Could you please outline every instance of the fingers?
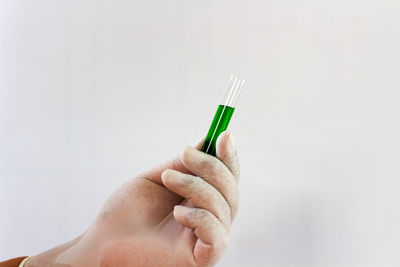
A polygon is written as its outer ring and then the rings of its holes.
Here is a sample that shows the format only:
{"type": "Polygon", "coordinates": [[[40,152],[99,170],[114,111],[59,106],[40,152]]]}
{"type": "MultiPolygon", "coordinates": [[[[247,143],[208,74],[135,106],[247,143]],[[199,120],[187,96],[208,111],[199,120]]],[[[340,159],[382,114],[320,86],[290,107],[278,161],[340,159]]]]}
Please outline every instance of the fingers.
{"type": "Polygon", "coordinates": [[[174,216],[177,221],[181,224],[188,228],[193,229],[197,237],[205,244],[217,247],[224,247],[228,243],[229,239],[228,233],[220,222],[212,213],[207,210],[198,208],[192,208],[176,205],[174,209],[174,216]]]}
{"type": "MultiPolygon", "coordinates": [[[[160,185],[162,185],[161,177],[161,173],[165,170],[168,169],[172,169],[185,173],[191,174],[192,173],[188,170],[186,168],[183,164],[179,154],[171,159],[155,166],[149,170],[141,174],[141,177],[156,183],[160,185]]],[[[196,142],[195,148],[200,149],[202,145],[204,142],[205,138],[203,137],[196,142]]]]}
{"type": "Polygon", "coordinates": [[[173,215],[177,221],[184,226],[194,230],[195,234],[199,240],[196,244],[194,250],[195,261],[199,266],[203,266],[203,263],[207,262],[209,264],[217,260],[227,246],[229,241],[229,236],[227,231],[218,219],[210,212],[204,209],[184,207],[185,206],[175,206],[173,215]]]}
{"type": "Polygon", "coordinates": [[[234,148],[228,147],[233,144],[229,140],[231,134],[224,132],[217,141],[217,152],[226,163],[217,158],[190,147],[188,147],[182,152],[181,157],[184,166],[194,174],[194,175],[199,176],[219,191],[225,199],[230,207],[231,211],[231,219],[235,218],[238,208],[238,192],[237,181],[234,175],[229,168],[231,168],[238,175],[239,165],[234,148]]]}
{"type": "Polygon", "coordinates": [[[239,180],[240,172],[240,168],[239,161],[236,149],[235,140],[232,132],[230,131],[225,131],[218,137],[216,147],[216,152],[217,156],[228,168],[230,170],[237,181],[239,180]]]}
{"type": "Polygon", "coordinates": [[[208,210],[210,212],[216,216],[227,229],[230,229],[231,219],[230,208],[225,199],[217,189],[199,177],[168,169],[162,173],[162,180],[164,185],[171,191],[189,200],[196,207],[208,210]]]}

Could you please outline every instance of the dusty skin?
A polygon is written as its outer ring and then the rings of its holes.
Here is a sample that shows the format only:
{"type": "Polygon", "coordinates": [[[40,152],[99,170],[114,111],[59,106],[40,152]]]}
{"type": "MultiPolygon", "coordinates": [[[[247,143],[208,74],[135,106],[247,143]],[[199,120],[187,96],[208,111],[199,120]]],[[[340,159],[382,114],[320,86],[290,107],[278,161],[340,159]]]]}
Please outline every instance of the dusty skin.
{"type": "Polygon", "coordinates": [[[187,147],[176,157],[145,172],[130,180],[113,193],[104,205],[97,218],[86,232],[70,242],[51,249],[33,257],[25,266],[29,267],[40,266],[74,267],[93,266],[109,267],[156,266],[169,267],[214,266],[222,255],[229,241],[229,230],[238,208],[238,195],[239,163],[232,133],[227,131],[220,135],[217,144],[217,159],[198,150],[204,140],[201,140],[196,147],[187,147]]]}

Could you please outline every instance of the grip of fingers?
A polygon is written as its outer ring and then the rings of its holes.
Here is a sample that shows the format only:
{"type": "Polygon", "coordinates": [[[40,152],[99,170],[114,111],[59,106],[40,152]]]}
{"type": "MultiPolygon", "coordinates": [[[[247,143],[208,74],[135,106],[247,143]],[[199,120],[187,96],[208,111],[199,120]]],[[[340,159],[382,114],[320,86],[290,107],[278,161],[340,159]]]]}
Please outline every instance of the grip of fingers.
{"type": "Polygon", "coordinates": [[[204,244],[208,245],[217,250],[221,250],[225,249],[229,241],[229,236],[226,230],[219,220],[210,212],[208,210],[196,208],[191,208],[183,206],[177,205],[174,209],[174,216],[177,221],[184,226],[193,230],[195,234],[204,244]]]}

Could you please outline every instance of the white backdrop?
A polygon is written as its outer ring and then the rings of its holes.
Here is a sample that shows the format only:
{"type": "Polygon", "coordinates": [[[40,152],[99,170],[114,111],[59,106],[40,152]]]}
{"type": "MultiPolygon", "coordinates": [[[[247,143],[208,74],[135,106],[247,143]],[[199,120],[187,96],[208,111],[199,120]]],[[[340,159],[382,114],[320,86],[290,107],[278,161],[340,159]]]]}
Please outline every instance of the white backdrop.
{"type": "Polygon", "coordinates": [[[106,1],[0,0],[0,259],[33,254],[74,238],[88,227],[108,195],[125,180],[175,154],[205,135],[230,74],[235,73],[248,81],[231,124],[237,143],[242,166],[241,189],[241,208],[231,234],[231,244],[218,266],[328,267],[400,266],[400,117],[400,2],[396,0],[327,0],[167,1],[106,1]]]}

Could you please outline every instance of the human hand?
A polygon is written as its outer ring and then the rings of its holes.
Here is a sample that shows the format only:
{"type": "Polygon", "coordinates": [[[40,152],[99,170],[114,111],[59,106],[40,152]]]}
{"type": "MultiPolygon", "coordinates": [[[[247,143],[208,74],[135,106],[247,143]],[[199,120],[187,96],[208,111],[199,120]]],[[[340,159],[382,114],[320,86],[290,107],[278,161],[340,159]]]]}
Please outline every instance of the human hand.
{"type": "MultiPolygon", "coordinates": [[[[238,195],[239,163],[232,134],[228,130],[219,136],[217,143],[217,158],[198,151],[204,140],[199,143],[196,148],[188,147],[177,157],[146,172],[129,181],[114,193],[105,204],[95,221],[85,233],[69,247],[54,257],[56,266],[103,266],[110,267],[117,266],[121,267],[128,266],[175,266],[194,267],[213,266],[222,255],[228,243],[231,224],[237,212],[238,206],[238,195]]],[[[33,264],[40,261],[40,255],[30,261],[33,264]]]]}

